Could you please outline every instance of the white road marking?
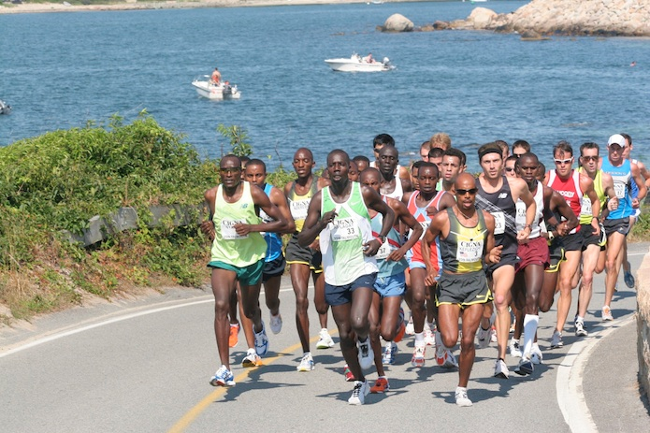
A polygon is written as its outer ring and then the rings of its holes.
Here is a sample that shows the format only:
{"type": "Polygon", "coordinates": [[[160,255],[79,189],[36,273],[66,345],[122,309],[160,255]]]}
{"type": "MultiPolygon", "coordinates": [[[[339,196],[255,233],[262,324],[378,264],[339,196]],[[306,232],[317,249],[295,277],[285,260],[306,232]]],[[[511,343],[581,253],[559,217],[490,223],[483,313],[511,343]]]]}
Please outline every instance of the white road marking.
{"type": "Polygon", "coordinates": [[[631,314],[628,318],[606,325],[599,325],[595,329],[601,328],[596,331],[591,331],[588,337],[573,343],[570,349],[558,367],[557,371],[556,382],[557,401],[564,418],[572,433],[589,433],[598,432],[585,400],[582,383],[584,370],[591,354],[599,343],[612,332],[634,320],[635,316],[631,314]]]}

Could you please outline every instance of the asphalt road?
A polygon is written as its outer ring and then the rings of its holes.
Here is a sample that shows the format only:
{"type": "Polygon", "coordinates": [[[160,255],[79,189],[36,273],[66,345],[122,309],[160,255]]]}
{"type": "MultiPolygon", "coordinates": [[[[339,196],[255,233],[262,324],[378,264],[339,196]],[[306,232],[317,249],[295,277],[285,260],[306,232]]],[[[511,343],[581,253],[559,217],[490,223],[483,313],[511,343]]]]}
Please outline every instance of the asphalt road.
{"type": "MultiPolygon", "coordinates": [[[[317,369],[305,374],[295,370],[301,354],[293,317],[293,293],[286,278],[281,294],[284,328],[279,335],[270,335],[271,349],[260,368],[244,369],[239,364],[245,352],[242,332],[239,345],[230,352],[237,384],[234,388],[214,388],[207,382],[218,366],[216,346],[212,329],[213,301],[209,291],[173,288],[161,295],[119,300],[49,315],[26,326],[0,330],[0,430],[4,432],[195,432],[218,431],[280,432],[417,431],[438,427],[448,431],[602,431],[647,431],[650,419],[636,388],[636,325],[631,321],[636,308],[634,291],[626,288],[621,278],[613,306],[615,322],[602,323],[599,316],[605,290],[602,275],[595,280],[591,312],[585,320],[591,336],[577,341],[570,325],[565,330],[565,347],[556,351],[547,349],[555,320],[555,309],[541,316],[539,338],[545,361],[529,377],[512,374],[509,380],[492,378],[496,346],[479,350],[468,388],[474,407],[456,407],[453,394],[457,381],[457,372],[436,367],[432,348],[428,349],[425,368],[411,368],[412,337],[400,342],[396,365],[387,369],[391,391],[384,395],[368,395],[365,406],[357,407],[346,404],[353,385],[344,381],[342,373],[344,362],[337,346],[326,350],[313,350],[317,369]]],[[[634,270],[638,267],[650,244],[631,244],[630,259],[634,270]]],[[[315,310],[311,309],[311,335],[318,335],[315,310]]],[[[517,358],[506,359],[511,370],[516,366],[517,358]]],[[[336,341],[335,325],[331,317],[329,327],[336,341]]],[[[375,373],[367,375],[372,382],[377,377],[375,373]]]]}

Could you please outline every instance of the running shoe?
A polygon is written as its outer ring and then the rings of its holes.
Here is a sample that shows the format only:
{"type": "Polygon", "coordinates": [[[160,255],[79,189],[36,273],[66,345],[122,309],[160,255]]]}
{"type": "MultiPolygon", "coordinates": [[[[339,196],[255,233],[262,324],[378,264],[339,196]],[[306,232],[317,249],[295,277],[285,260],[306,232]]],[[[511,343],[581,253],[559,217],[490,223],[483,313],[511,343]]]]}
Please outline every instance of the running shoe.
{"type": "Polygon", "coordinates": [[[270,327],[273,334],[277,334],[281,332],[282,326],[283,324],[282,317],[278,312],[278,316],[271,315],[270,318],[270,327]]]}
{"type": "Polygon", "coordinates": [[[425,360],[426,346],[424,345],[422,346],[416,345],[414,349],[413,355],[412,358],[411,363],[413,367],[423,367],[425,364],[425,360]]]}
{"type": "Polygon", "coordinates": [[[521,358],[522,354],[520,346],[519,341],[515,340],[514,337],[509,340],[508,346],[510,355],[514,357],[518,357],[521,358]]]}
{"type": "Polygon", "coordinates": [[[259,333],[255,333],[254,337],[255,339],[255,347],[256,353],[260,356],[264,356],[268,351],[269,345],[269,341],[265,329],[264,322],[262,322],[262,329],[259,333]]]}
{"type": "Polygon", "coordinates": [[[322,328],[319,334],[319,340],[317,343],[316,348],[319,349],[325,349],[332,348],[335,344],[327,329],[326,328],[322,328]]]}
{"type": "Polygon", "coordinates": [[[469,407],[473,405],[472,401],[468,398],[467,392],[467,388],[461,387],[457,387],[455,391],[455,400],[457,405],[461,407],[469,407]]]}
{"type": "Polygon", "coordinates": [[[509,371],[507,366],[504,360],[502,359],[497,359],[495,366],[495,370],[494,377],[506,379],[510,378],[509,377],[509,371]]]}
{"type": "Polygon", "coordinates": [[[383,352],[382,361],[382,365],[392,365],[394,364],[397,351],[398,350],[396,342],[387,342],[383,352]]]}
{"type": "Polygon", "coordinates": [[[348,403],[352,405],[363,405],[365,401],[365,397],[369,392],[369,386],[367,381],[362,382],[360,381],[356,381],[354,387],[351,397],[348,399],[348,403]]]}
{"type": "Polygon", "coordinates": [[[398,323],[399,323],[397,331],[393,340],[396,343],[402,341],[403,338],[406,332],[406,324],[404,320],[403,313],[403,311],[401,311],[401,317],[398,323]]]}
{"type": "Polygon", "coordinates": [[[381,376],[379,377],[378,377],[374,385],[370,388],[370,392],[373,393],[383,393],[389,390],[390,388],[388,380],[385,376],[381,376]]]}
{"type": "Polygon", "coordinates": [[[624,281],[628,288],[634,288],[635,286],[635,279],[632,273],[628,271],[624,271],[624,281]]]}
{"type": "Polygon", "coordinates": [[[436,362],[440,367],[447,368],[457,368],[458,366],[457,362],[453,354],[450,349],[444,347],[440,350],[436,350],[436,362]]]}
{"type": "Polygon", "coordinates": [[[605,321],[610,321],[614,320],[613,316],[611,312],[611,308],[608,306],[603,306],[602,309],[602,319],[605,321]]]}
{"type": "Polygon", "coordinates": [[[435,336],[434,332],[430,329],[426,329],[424,332],[424,340],[426,345],[431,346],[435,346],[436,344],[435,336]]]}
{"type": "Polygon", "coordinates": [[[491,330],[490,338],[490,342],[495,343],[499,342],[498,341],[495,325],[492,325],[491,330]]]}
{"type": "Polygon", "coordinates": [[[367,337],[365,341],[357,341],[358,354],[358,358],[361,369],[366,370],[372,367],[374,363],[374,354],[371,346],[369,337],[367,337]]]}
{"type": "Polygon", "coordinates": [[[247,350],[247,355],[243,358],[242,362],[242,366],[246,368],[256,367],[262,365],[262,363],[261,358],[257,355],[256,350],[256,349],[251,348],[247,350]]]}
{"type": "Polygon", "coordinates": [[[238,323],[232,324],[231,322],[229,332],[229,347],[233,348],[233,347],[237,346],[238,342],[238,334],[240,330],[240,324],[238,323]]]}
{"type": "Polygon", "coordinates": [[[579,320],[577,318],[574,324],[575,326],[575,335],[578,337],[584,337],[588,336],[588,332],[585,329],[583,320],[579,320]]]}
{"type": "Polygon", "coordinates": [[[220,368],[210,380],[210,384],[213,386],[235,386],[235,382],[233,373],[224,366],[222,365],[220,368]]]}
{"type": "Polygon", "coordinates": [[[346,382],[356,381],[354,376],[349,368],[350,367],[346,364],[344,367],[344,377],[346,382]]]}
{"type": "Polygon", "coordinates": [[[478,345],[480,349],[486,348],[488,347],[491,340],[492,331],[491,327],[487,329],[482,329],[484,328],[480,325],[477,333],[478,345]]]}
{"type": "Polygon", "coordinates": [[[562,333],[556,330],[555,330],[552,336],[550,347],[552,349],[559,348],[563,347],[562,334],[562,333]]]}
{"type": "Polygon", "coordinates": [[[405,331],[406,335],[414,335],[415,333],[414,328],[412,315],[409,319],[408,323],[407,323],[405,331]]]}
{"type": "Polygon", "coordinates": [[[302,372],[306,372],[314,370],[314,362],[312,356],[310,352],[306,352],[303,356],[298,366],[297,367],[297,371],[302,372]]]}
{"type": "Polygon", "coordinates": [[[543,355],[539,346],[537,343],[534,343],[532,347],[530,356],[533,363],[533,364],[537,365],[542,364],[543,359],[543,355]]]}
{"type": "Polygon", "coordinates": [[[528,358],[526,357],[522,357],[514,371],[516,373],[523,376],[532,374],[534,369],[532,361],[528,358]]]}

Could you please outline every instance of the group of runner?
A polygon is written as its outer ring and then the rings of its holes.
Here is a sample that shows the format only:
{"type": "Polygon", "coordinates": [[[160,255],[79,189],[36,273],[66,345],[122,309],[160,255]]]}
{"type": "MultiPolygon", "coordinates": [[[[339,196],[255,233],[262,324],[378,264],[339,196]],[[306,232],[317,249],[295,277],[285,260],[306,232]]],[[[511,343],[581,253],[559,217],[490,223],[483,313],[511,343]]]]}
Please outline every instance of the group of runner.
{"type": "Polygon", "coordinates": [[[281,190],[266,183],[266,165],[259,159],[244,161],[231,154],[220,159],[220,184],[205,193],[211,216],[200,228],[213,240],[210,266],[215,304],[214,327],[221,366],[210,381],[214,386],[234,386],[229,349],[237,343],[239,329],[243,328],[248,348],[242,366],[258,366],[269,345],[259,305],[260,288],[263,283],[272,333],[282,329],[279,296],[280,281],[287,263],[296,301],[295,318],[303,353],[297,371],[311,371],[315,366],[309,343],[308,290],[310,276],[321,329],[317,349],[335,346],[327,330],[328,307],[337,325],[346,381],[355,382],[349,404],[362,405],[368,392],[381,393],[390,389],[384,366],[394,364],[398,343],[406,333],[414,335],[413,367],[424,367],[427,346],[433,346],[437,365],[460,371],[455,397],[458,406],[472,406],[466,390],[475,356],[475,340],[484,348],[495,338],[498,349],[494,377],[509,378],[506,353],[521,357],[514,371],[521,375],[531,375],[543,356],[536,339],[539,311],[548,312],[558,291],[557,320],[549,348],[563,347],[562,334],[570,311],[572,290],[579,286],[578,307],[574,322],[576,337],[587,336],[584,320],[592,296],[593,274],[606,270],[606,293],[601,319],[612,320],[611,303],[621,265],[629,288],[635,285],[626,256],[626,237],[640,211],[650,177],[642,163],[629,159],[633,140],[624,133],[610,136],[606,155],[601,156],[599,145],[589,142],[580,146],[579,168],[574,168],[573,147],[563,140],[553,148],[554,169],[547,172],[526,141],[516,141],[511,148],[503,141],[488,143],[477,150],[482,172],[476,177],[466,172],[466,154],[451,146],[449,135],[439,132],[420,146],[421,159],[407,167],[399,165],[399,153],[391,136],[383,133],[373,139],[374,162],[364,156],[351,157],[341,149],[330,151],[322,177],[314,175],[315,160],[309,148],[297,149],[292,163],[297,177],[281,190]],[[363,372],[375,365],[378,377],[372,387],[363,372]],[[460,353],[458,362],[452,352],[458,341],[460,320],[460,353]],[[408,323],[401,305],[404,298],[411,313],[408,323]],[[283,247],[282,234],[291,235],[283,247]],[[514,335],[509,337],[514,316],[514,335]]]}

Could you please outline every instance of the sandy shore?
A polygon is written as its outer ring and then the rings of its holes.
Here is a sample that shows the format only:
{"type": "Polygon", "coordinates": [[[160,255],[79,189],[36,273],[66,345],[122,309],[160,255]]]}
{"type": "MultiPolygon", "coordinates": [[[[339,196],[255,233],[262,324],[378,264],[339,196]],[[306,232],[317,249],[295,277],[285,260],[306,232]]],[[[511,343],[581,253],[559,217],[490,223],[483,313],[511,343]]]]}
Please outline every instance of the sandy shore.
{"type": "MultiPolygon", "coordinates": [[[[16,4],[0,4],[0,14],[31,13],[60,12],[99,11],[135,10],[156,9],[176,9],[199,8],[238,7],[249,7],[291,5],[334,4],[361,3],[370,3],[371,0],[215,0],[181,1],[137,2],[129,0],[125,3],[101,5],[65,5],[61,3],[44,3],[34,4],[30,3],[16,4]]],[[[412,0],[391,0],[391,2],[414,1],[412,0]]]]}

